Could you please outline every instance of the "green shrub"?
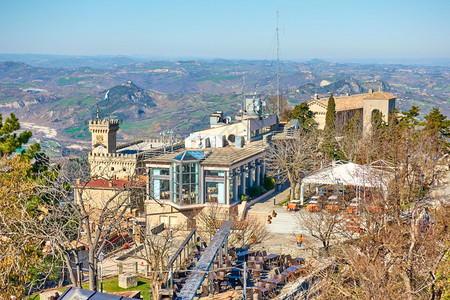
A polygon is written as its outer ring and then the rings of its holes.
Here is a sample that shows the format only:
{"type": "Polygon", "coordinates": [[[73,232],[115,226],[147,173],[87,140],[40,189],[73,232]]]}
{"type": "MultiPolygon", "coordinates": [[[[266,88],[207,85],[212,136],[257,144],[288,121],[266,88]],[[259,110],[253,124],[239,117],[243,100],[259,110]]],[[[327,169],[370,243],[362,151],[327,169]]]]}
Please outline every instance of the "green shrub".
{"type": "Polygon", "coordinates": [[[251,197],[253,198],[258,197],[263,194],[264,194],[265,190],[264,187],[257,185],[256,185],[247,189],[247,194],[251,197]]]}
{"type": "Polygon", "coordinates": [[[265,176],[264,179],[264,186],[265,190],[269,191],[270,190],[274,188],[275,184],[275,180],[272,178],[265,176]]]}

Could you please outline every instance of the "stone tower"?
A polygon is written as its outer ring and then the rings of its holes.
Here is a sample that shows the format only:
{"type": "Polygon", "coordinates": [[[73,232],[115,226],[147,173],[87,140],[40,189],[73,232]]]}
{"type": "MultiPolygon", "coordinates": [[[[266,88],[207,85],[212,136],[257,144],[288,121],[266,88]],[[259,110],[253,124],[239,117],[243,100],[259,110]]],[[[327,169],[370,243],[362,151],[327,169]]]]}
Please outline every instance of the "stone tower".
{"type": "Polygon", "coordinates": [[[92,135],[92,153],[116,153],[116,135],[119,128],[119,120],[101,119],[97,119],[89,121],[89,130],[92,135]]]}
{"type": "Polygon", "coordinates": [[[368,94],[363,98],[363,124],[364,132],[369,132],[372,126],[372,121],[374,116],[377,111],[381,112],[383,116],[383,121],[388,122],[389,115],[395,108],[395,97],[391,94],[384,92],[379,91],[377,92],[373,92],[370,90],[368,94]]]}

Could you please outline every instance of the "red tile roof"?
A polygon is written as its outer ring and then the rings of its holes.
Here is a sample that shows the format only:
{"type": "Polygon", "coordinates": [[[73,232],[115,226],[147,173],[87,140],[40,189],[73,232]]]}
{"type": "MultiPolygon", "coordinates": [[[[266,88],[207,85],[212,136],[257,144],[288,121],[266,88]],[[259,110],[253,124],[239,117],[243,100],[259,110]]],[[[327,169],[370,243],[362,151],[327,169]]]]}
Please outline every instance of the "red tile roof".
{"type": "Polygon", "coordinates": [[[124,188],[132,186],[135,187],[139,187],[145,185],[146,181],[141,178],[137,178],[132,180],[124,179],[109,179],[111,180],[103,179],[93,179],[86,183],[81,183],[77,184],[78,187],[95,188],[124,188]]]}

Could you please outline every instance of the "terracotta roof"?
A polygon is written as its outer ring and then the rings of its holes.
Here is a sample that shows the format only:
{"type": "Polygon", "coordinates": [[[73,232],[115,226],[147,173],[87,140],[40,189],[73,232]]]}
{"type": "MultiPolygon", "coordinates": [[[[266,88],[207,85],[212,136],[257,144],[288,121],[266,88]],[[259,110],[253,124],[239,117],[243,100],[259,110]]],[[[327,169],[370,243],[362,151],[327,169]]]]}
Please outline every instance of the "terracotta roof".
{"type": "Polygon", "coordinates": [[[124,188],[132,186],[137,187],[145,185],[145,180],[142,180],[142,178],[138,178],[133,180],[123,179],[113,179],[109,180],[105,179],[93,179],[88,182],[84,184],[82,183],[77,184],[78,187],[95,188],[124,188]]]}
{"type": "Polygon", "coordinates": [[[386,92],[379,91],[377,92],[366,94],[366,96],[362,99],[369,100],[388,100],[397,98],[395,96],[391,94],[386,92]]]}
{"type": "MultiPolygon", "coordinates": [[[[364,100],[384,100],[395,99],[395,96],[389,93],[383,92],[376,92],[370,93],[359,94],[347,96],[335,96],[336,111],[340,111],[354,109],[362,108],[363,106],[364,100]]],[[[315,99],[308,102],[309,106],[315,102],[325,107],[325,109],[328,105],[328,97],[321,99],[315,99]]]]}

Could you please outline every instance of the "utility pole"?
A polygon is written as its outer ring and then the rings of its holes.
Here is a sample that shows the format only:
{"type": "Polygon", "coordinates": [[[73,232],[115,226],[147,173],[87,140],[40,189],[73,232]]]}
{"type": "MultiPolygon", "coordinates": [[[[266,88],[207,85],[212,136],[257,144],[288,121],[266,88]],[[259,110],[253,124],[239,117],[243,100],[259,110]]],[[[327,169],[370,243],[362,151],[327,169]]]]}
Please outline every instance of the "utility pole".
{"type": "MultiPolygon", "coordinates": [[[[173,232],[171,227],[170,231],[169,248],[169,260],[171,257],[171,248],[173,240],[173,232]]],[[[170,265],[170,288],[173,289],[173,265],[174,264],[170,265]]]]}
{"type": "Polygon", "coordinates": [[[167,132],[163,131],[161,132],[160,133],[161,138],[162,136],[163,142],[163,154],[166,154],[166,146],[165,139],[166,133],[167,132]]]}
{"type": "Polygon", "coordinates": [[[174,144],[173,135],[173,130],[171,129],[166,132],[170,135],[171,153],[172,152],[173,154],[173,142],[174,144]]]}
{"type": "Polygon", "coordinates": [[[276,76],[277,84],[276,82],[277,88],[276,92],[277,100],[277,114],[278,120],[279,122],[280,114],[280,103],[279,84],[279,26],[278,22],[279,18],[279,12],[277,9],[277,24],[276,29],[277,47],[277,57],[276,72],[276,76]]]}
{"type": "Polygon", "coordinates": [[[243,267],[243,299],[246,300],[247,298],[247,289],[246,291],[247,285],[247,264],[244,260],[243,267]]]}

